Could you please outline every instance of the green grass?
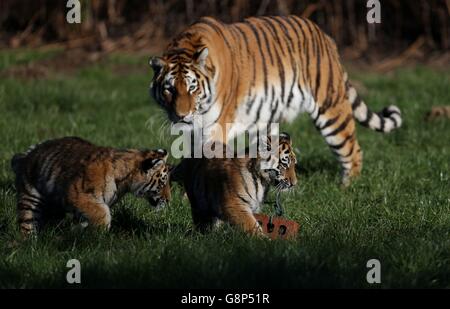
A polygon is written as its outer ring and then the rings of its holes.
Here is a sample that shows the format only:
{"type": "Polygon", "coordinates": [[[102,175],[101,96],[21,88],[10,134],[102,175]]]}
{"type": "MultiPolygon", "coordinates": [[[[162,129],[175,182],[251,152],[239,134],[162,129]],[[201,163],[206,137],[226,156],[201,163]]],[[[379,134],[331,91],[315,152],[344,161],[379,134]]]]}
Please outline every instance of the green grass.
{"type": "Polygon", "coordinates": [[[15,49],[11,50],[1,50],[0,55],[1,53],[0,60],[0,70],[6,69],[12,66],[17,65],[23,65],[32,63],[36,61],[48,59],[58,54],[62,50],[56,49],[49,50],[43,51],[38,51],[26,49],[15,49]]]}
{"type": "MultiPolygon", "coordinates": [[[[375,111],[393,102],[401,107],[404,115],[404,126],[392,134],[382,135],[358,126],[358,135],[364,154],[363,175],[344,191],[339,186],[339,170],[334,158],[306,115],[284,129],[292,134],[295,145],[300,149],[299,162],[302,167],[297,188],[283,199],[287,215],[300,223],[300,235],[295,241],[267,241],[250,238],[229,227],[206,235],[193,232],[188,201],[183,200],[180,188],[174,188],[174,199],[169,208],[159,212],[154,211],[143,201],[127,196],[113,208],[112,230],[108,233],[87,230],[83,232],[72,231],[68,222],[46,229],[37,240],[21,241],[15,224],[15,191],[9,162],[12,155],[39,141],[66,135],[78,135],[99,144],[121,147],[164,147],[170,149],[170,139],[160,128],[166,117],[149,98],[148,87],[151,76],[150,69],[147,73],[117,74],[113,68],[117,63],[137,66],[139,62],[129,57],[114,56],[109,60],[66,76],[60,74],[43,79],[28,80],[0,77],[0,269],[0,287],[72,287],[65,281],[67,260],[75,258],[81,262],[82,287],[351,287],[374,288],[423,287],[450,287],[450,121],[424,122],[423,117],[430,105],[450,104],[450,74],[422,67],[402,69],[387,76],[354,71],[352,76],[365,84],[369,91],[365,99],[375,111]],[[382,269],[382,284],[369,285],[366,281],[366,262],[374,257],[380,260],[382,269]]],[[[39,59],[43,55],[30,52],[4,52],[0,53],[0,65],[5,67],[39,59]]],[[[142,59],[142,68],[147,67],[146,59],[142,59]]]]}

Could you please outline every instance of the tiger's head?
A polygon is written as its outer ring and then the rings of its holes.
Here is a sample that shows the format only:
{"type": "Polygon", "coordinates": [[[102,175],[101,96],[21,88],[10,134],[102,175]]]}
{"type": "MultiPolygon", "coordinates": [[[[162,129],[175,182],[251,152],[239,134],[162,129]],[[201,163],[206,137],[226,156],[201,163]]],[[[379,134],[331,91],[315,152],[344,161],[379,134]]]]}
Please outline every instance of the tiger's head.
{"type": "Polygon", "coordinates": [[[142,158],[137,164],[136,172],[133,174],[132,185],[131,184],[132,190],[136,196],[144,198],[153,206],[158,208],[162,208],[170,201],[171,195],[171,191],[169,177],[171,166],[166,163],[168,155],[164,149],[157,149],[159,150],[144,151],[142,158]]]}
{"type": "Polygon", "coordinates": [[[153,69],[154,73],[150,88],[150,93],[157,102],[168,114],[170,120],[174,123],[183,123],[192,126],[195,116],[204,114],[208,111],[213,101],[212,77],[214,69],[207,65],[208,51],[208,47],[202,47],[193,52],[187,49],[176,48],[168,52],[162,57],[154,57],[150,59],[150,64],[153,69]]]}
{"type": "MultiPolygon", "coordinates": [[[[297,184],[296,169],[297,159],[292,145],[292,141],[290,137],[287,133],[280,133],[278,143],[278,152],[276,156],[271,156],[270,160],[271,160],[269,169],[267,170],[271,183],[278,189],[284,191],[289,189],[293,187],[297,184]]],[[[271,139],[268,136],[269,144],[271,139]]]]}

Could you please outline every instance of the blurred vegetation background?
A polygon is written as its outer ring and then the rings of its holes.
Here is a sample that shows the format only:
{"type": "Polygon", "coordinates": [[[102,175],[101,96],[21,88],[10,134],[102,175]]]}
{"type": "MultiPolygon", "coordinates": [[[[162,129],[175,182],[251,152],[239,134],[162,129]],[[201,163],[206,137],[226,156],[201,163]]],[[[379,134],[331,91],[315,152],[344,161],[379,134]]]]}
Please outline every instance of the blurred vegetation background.
{"type": "Polygon", "coordinates": [[[106,52],[117,51],[148,52],[160,52],[175,34],[202,16],[215,16],[226,22],[235,22],[249,16],[264,15],[284,15],[293,14],[311,19],[336,40],[345,58],[370,60],[374,58],[397,55],[407,58],[426,60],[436,54],[447,54],[450,50],[450,0],[381,0],[382,24],[368,24],[366,20],[367,10],[367,0],[183,0],[81,0],[82,20],[81,24],[70,24],[66,22],[67,1],[59,0],[0,0],[0,48],[23,47],[62,46],[66,48],[81,48],[88,51],[106,52]]]}

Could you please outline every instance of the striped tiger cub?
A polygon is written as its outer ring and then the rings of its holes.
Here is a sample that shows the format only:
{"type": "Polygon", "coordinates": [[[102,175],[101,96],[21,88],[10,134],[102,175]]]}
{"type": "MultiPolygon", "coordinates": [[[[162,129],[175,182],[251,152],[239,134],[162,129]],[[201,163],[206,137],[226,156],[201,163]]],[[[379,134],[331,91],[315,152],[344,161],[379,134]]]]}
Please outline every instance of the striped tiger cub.
{"type": "Polygon", "coordinates": [[[171,176],[172,180],[182,183],[190,201],[193,220],[195,226],[199,231],[204,231],[224,221],[241,228],[248,233],[256,235],[263,235],[262,229],[252,213],[258,213],[269,189],[272,185],[278,190],[284,191],[290,189],[297,184],[295,168],[297,161],[292,145],[291,139],[288,134],[283,133],[279,135],[278,150],[278,155],[265,158],[258,157],[250,158],[248,154],[243,158],[189,158],[183,159],[179,165],[174,168],[171,176]]]}
{"type": "Polygon", "coordinates": [[[162,149],[154,150],[118,149],[97,146],[87,141],[77,137],[65,137],[59,139],[49,140],[32,147],[25,153],[16,154],[12,159],[11,164],[16,177],[18,224],[22,233],[26,235],[36,232],[50,218],[60,217],[67,212],[73,212],[75,216],[84,218],[91,224],[109,229],[111,222],[110,207],[126,193],[131,192],[140,197],[146,198],[152,206],[161,207],[170,200],[169,167],[166,161],[168,155],[166,151],[162,149]]]}
{"type": "Polygon", "coordinates": [[[390,106],[377,113],[372,112],[358,95],[342,66],[334,41],[309,20],[293,16],[276,16],[272,17],[253,17],[237,23],[227,24],[210,17],[203,18],[190,26],[174,38],[161,57],[153,57],[150,61],[154,74],[150,88],[151,95],[166,112],[172,122],[185,124],[192,127],[196,116],[200,118],[206,136],[226,143],[232,138],[260,125],[285,121],[291,122],[302,112],[307,112],[333,152],[337,155],[343,171],[342,182],[348,186],[352,177],[359,175],[362,167],[362,152],[358,143],[355,128],[355,119],[362,125],[380,132],[389,132],[401,126],[402,122],[401,111],[395,106],[390,106]],[[224,129],[218,135],[211,129],[215,123],[224,129]],[[229,130],[225,130],[227,124],[232,124],[229,130]]]}

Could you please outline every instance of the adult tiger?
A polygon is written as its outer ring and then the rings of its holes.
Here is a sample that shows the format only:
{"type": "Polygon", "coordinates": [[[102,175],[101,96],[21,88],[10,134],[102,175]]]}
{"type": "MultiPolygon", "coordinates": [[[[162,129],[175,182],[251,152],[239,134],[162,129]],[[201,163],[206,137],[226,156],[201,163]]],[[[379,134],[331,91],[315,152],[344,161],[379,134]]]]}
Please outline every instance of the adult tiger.
{"type": "Polygon", "coordinates": [[[223,128],[232,123],[229,133],[224,128],[223,135],[212,137],[225,142],[250,126],[283,121],[293,121],[300,112],[310,113],[314,123],[340,161],[343,169],[343,184],[348,185],[352,176],[359,175],[362,167],[362,153],[356,138],[354,117],[363,125],[381,132],[388,132],[401,126],[401,112],[396,106],[390,106],[377,113],[370,111],[351,85],[341,64],[335,43],[311,21],[294,16],[278,16],[274,17],[253,17],[238,23],[225,24],[211,17],[202,18],[175,37],[161,57],[153,57],[150,62],[155,72],[151,86],[151,94],[167,112],[171,121],[192,125],[195,119],[200,118],[205,134],[213,134],[209,129],[218,124],[223,128]]]}

